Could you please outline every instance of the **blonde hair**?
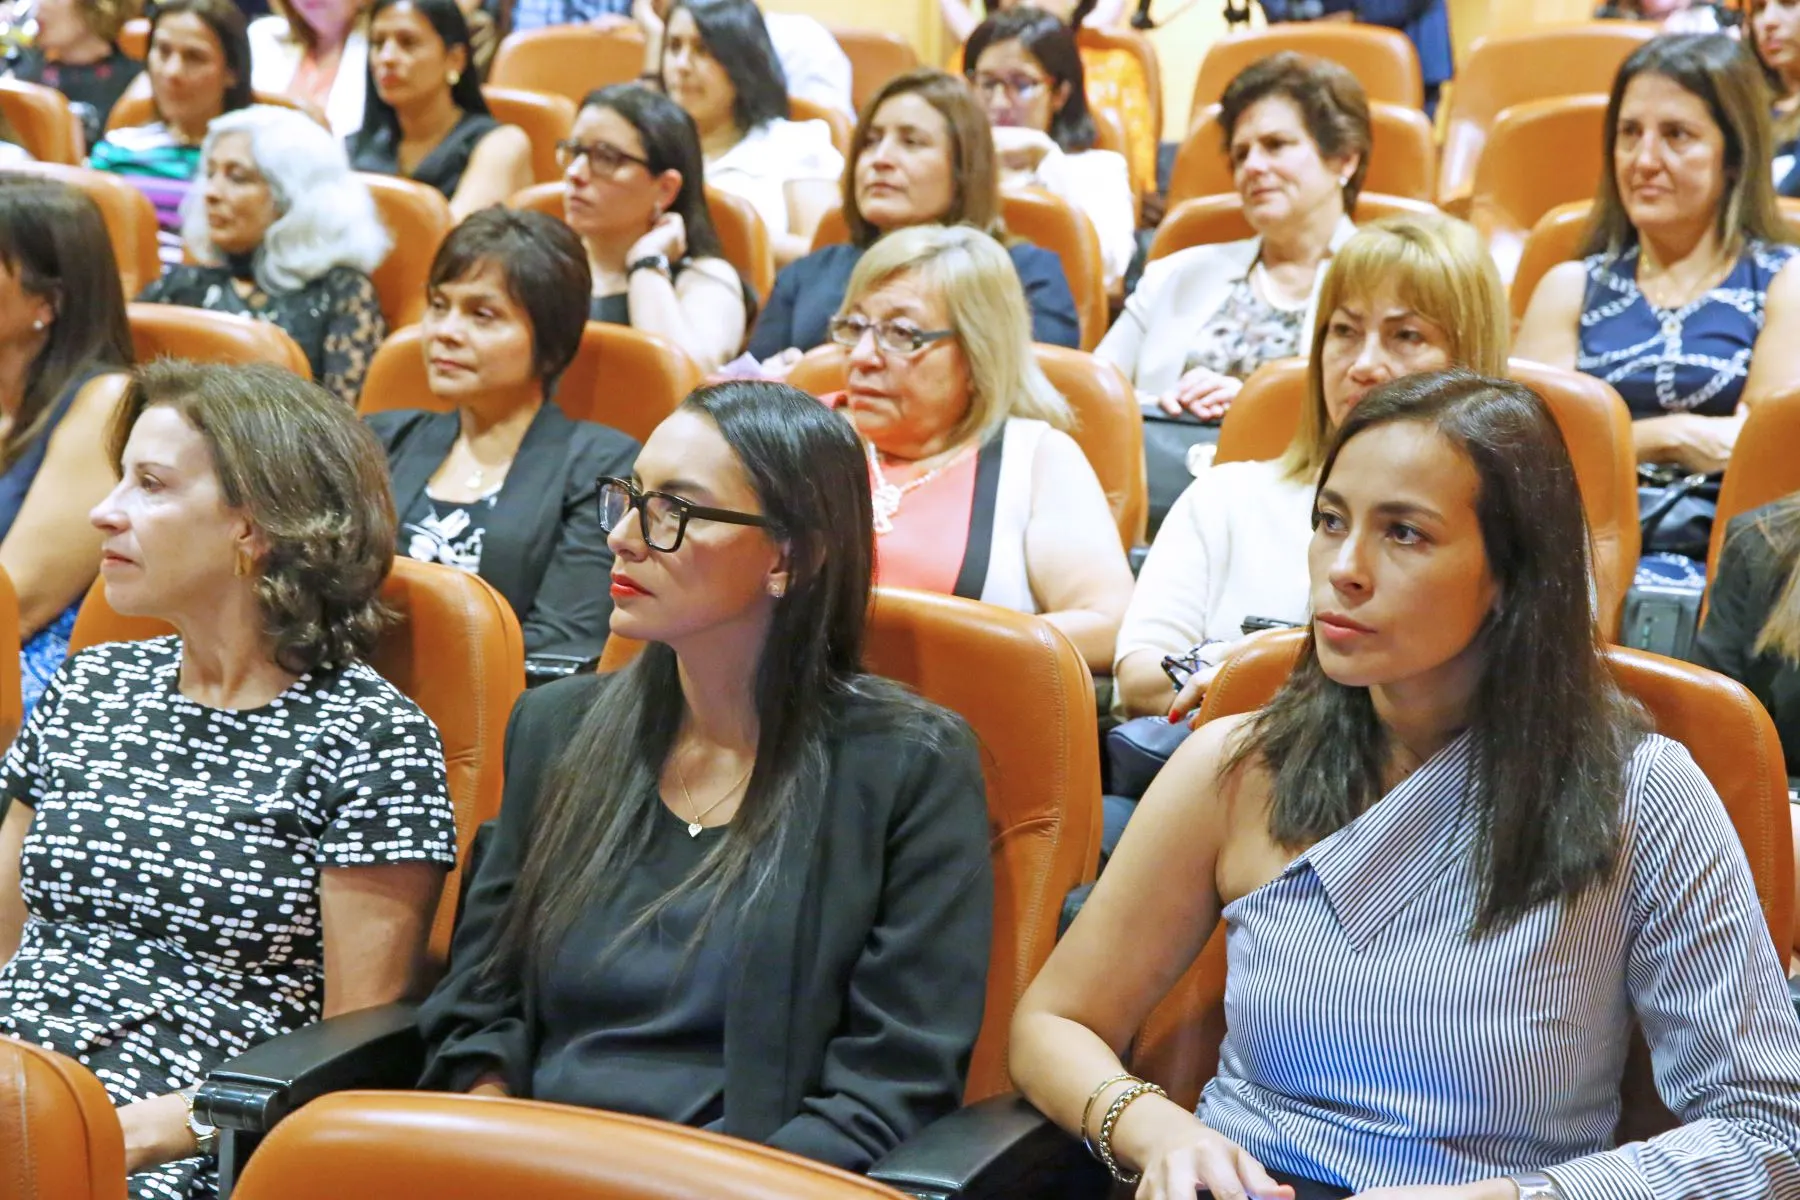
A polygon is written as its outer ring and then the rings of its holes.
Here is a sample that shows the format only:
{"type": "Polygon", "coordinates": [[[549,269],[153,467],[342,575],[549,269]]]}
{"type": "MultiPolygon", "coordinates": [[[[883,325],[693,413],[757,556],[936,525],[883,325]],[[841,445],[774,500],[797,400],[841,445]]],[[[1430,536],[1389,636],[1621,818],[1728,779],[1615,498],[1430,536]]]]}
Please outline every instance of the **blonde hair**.
{"type": "Polygon", "coordinates": [[[942,302],[969,369],[971,395],[967,411],[951,432],[951,442],[985,441],[1013,417],[1038,419],[1064,431],[1074,425],[1072,411],[1038,366],[1032,345],[1030,312],[1013,263],[1005,249],[991,235],[967,226],[922,225],[900,229],[881,238],[862,257],[851,276],[839,314],[847,314],[863,297],[900,275],[912,275],[942,302]]]}
{"type": "Polygon", "coordinates": [[[1324,399],[1322,352],[1333,313],[1350,297],[1368,296],[1391,287],[1399,301],[1447,333],[1451,363],[1494,378],[1506,375],[1510,325],[1504,286],[1479,234],[1465,222],[1439,214],[1408,214],[1381,219],[1360,228],[1332,257],[1318,296],[1307,375],[1307,395],[1298,430],[1281,461],[1284,475],[1295,480],[1313,480],[1323,464],[1326,449],[1336,432],[1324,399]]]}

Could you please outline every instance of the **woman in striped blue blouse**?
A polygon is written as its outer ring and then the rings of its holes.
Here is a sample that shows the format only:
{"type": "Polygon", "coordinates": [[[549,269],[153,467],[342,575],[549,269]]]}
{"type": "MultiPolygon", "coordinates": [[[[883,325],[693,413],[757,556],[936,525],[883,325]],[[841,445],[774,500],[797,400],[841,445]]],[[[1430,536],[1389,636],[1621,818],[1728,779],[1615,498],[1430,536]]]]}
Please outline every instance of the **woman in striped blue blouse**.
{"type": "Polygon", "coordinates": [[[1520,385],[1449,371],[1402,379],[1371,392],[1346,419],[1324,459],[1310,548],[1312,638],[1288,684],[1261,713],[1209,723],[1188,740],[1153,784],[1091,899],[1021,1003],[1013,1030],[1011,1070],[1025,1094],[1059,1124],[1088,1138],[1121,1179],[1142,1171],[1139,1199],[1335,1196],[1387,1200],[1800,1197],[1800,1030],[1740,846],[1718,797],[1682,746],[1656,735],[1604,666],[1591,613],[1582,510],[1569,456],[1546,406],[1520,385]],[[1195,1115],[1121,1073],[1118,1052],[1224,918],[1230,979],[1220,1065],[1195,1115]],[[1634,1025],[1648,1038],[1661,1097],[1684,1125],[1651,1140],[1614,1147],[1621,1077],[1634,1025]]]}

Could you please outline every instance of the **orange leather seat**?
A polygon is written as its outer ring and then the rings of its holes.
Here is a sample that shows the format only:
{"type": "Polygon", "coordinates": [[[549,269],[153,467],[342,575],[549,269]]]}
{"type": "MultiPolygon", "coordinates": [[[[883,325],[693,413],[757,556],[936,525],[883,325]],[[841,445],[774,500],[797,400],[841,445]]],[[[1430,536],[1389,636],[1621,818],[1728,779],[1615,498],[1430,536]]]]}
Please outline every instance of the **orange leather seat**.
{"type": "MultiPolygon", "coordinates": [[[[1508,375],[1536,391],[1548,403],[1569,448],[1593,541],[1601,629],[1615,636],[1624,598],[1632,582],[1640,552],[1640,531],[1636,490],[1636,460],[1627,408],[1611,386],[1593,377],[1515,358],[1508,362],[1508,375]]],[[[1233,402],[1221,426],[1215,462],[1279,458],[1297,430],[1306,392],[1306,359],[1290,358],[1267,364],[1253,373],[1233,402]]]]}
{"type": "MultiPolygon", "coordinates": [[[[1166,215],[1152,241],[1147,257],[1151,261],[1196,245],[1214,244],[1249,238],[1255,234],[1243,213],[1241,200],[1235,190],[1222,194],[1202,196],[1184,201],[1166,215]]],[[[1360,224],[1388,216],[1436,212],[1435,206],[1425,201],[1366,191],[1359,196],[1352,214],[1353,221],[1360,224]]]]}
{"type": "Polygon", "coordinates": [[[430,266],[441,244],[455,223],[445,197],[433,187],[408,179],[371,173],[357,173],[368,188],[380,218],[393,237],[393,246],[371,276],[390,330],[414,323],[424,316],[430,266]]]}
{"type": "MultiPolygon", "coordinates": [[[[1729,523],[1734,517],[1800,491],[1800,457],[1795,451],[1800,445],[1800,385],[1754,404],[1736,441],[1723,476],[1710,542],[1708,562],[1717,564],[1729,523]]],[[[1707,597],[1708,601],[1712,580],[1709,576],[1707,597]]]]}
{"type": "MultiPolygon", "coordinates": [[[[1070,434],[1081,447],[1106,494],[1126,549],[1143,542],[1147,526],[1148,500],[1143,451],[1142,414],[1132,387],[1117,367],[1088,353],[1039,343],[1034,346],[1038,363],[1055,389],[1067,399],[1077,421],[1070,434]]],[[[789,372],[786,382],[810,394],[824,396],[846,388],[847,362],[842,348],[829,344],[808,352],[789,372]]]]}
{"type": "Polygon", "coordinates": [[[321,1196],[430,1196],[437,1200],[485,1200],[504,1195],[530,1196],[533,1200],[902,1200],[901,1194],[864,1178],[808,1159],[719,1134],[611,1112],[509,1098],[397,1092],[340,1092],[321,1098],[281,1122],[258,1149],[233,1191],[238,1200],[309,1200],[321,1196]]]}
{"type": "Polygon", "coordinates": [[[147,56],[150,37],[151,22],[146,17],[134,17],[123,24],[117,38],[117,44],[121,52],[134,60],[143,61],[147,56]]]}
{"type": "Polygon", "coordinates": [[[832,26],[830,31],[851,63],[852,73],[852,106],[859,114],[867,102],[890,80],[917,67],[920,61],[912,44],[899,34],[884,30],[832,26]]]}
{"type": "Polygon", "coordinates": [[[80,122],[73,113],[66,97],[56,89],[11,78],[0,78],[0,111],[19,136],[22,145],[40,162],[79,166],[82,160],[82,138],[80,122]]]}
{"type": "MultiPolygon", "coordinates": [[[[719,237],[724,258],[757,293],[759,299],[766,300],[773,285],[776,272],[767,230],[753,205],[739,196],[707,186],[705,193],[709,213],[719,237]]],[[[516,194],[507,201],[510,207],[536,210],[561,220],[565,219],[566,185],[559,174],[556,181],[541,183],[516,194]]]]}
{"type": "Polygon", "coordinates": [[[1380,100],[1415,109],[1423,108],[1424,91],[1418,57],[1412,44],[1401,31],[1380,26],[1335,22],[1285,23],[1261,29],[1229,34],[1212,43],[1201,63],[1192,99],[1192,112],[1197,114],[1219,101],[1227,85],[1247,66],[1278,51],[1291,51],[1337,62],[1354,73],[1370,100],[1380,100]]]}
{"type": "Polygon", "coordinates": [[[146,196],[121,176],[58,163],[35,162],[18,164],[11,169],[51,178],[82,190],[95,202],[106,225],[119,268],[123,293],[129,300],[161,275],[155,208],[146,196]]]}
{"type": "Polygon", "coordinates": [[[0,745],[10,746],[22,723],[23,717],[20,659],[21,625],[16,592],[6,571],[0,568],[0,745]]]}
{"type": "Polygon", "coordinates": [[[263,362],[281,366],[304,378],[311,378],[309,362],[301,349],[285,331],[274,324],[244,316],[182,306],[131,302],[126,309],[137,360],[144,363],[159,357],[183,358],[202,362],[231,363],[263,362]]]}
{"type": "MultiPolygon", "coordinates": [[[[1436,153],[1430,122],[1419,109],[1378,101],[1370,104],[1372,146],[1363,191],[1429,202],[1433,199],[1436,153]]],[[[1236,193],[1233,174],[1224,146],[1219,106],[1213,104],[1199,114],[1177,153],[1168,188],[1168,203],[1171,208],[1192,197],[1236,193]]]]}
{"type": "MultiPolygon", "coordinates": [[[[512,705],[524,687],[524,650],[519,625],[506,600],[480,577],[453,568],[397,557],[380,596],[399,619],[383,634],[370,660],[371,666],[422,709],[438,729],[443,746],[450,795],[456,811],[458,864],[447,877],[432,930],[430,949],[433,966],[440,969],[446,959],[459,891],[460,872],[476,828],[498,813],[502,789],[502,743],[512,705]]],[[[107,603],[103,581],[96,581],[80,608],[71,638],[71,652],[104,642],[145,639],[173,632],[161,621],[119,615],[107,603]]]]}
{"type": "Polygon", "coordinates": [[[789,119],[794,121],[817,120],[825,122],[830,129],[833,143],[840,154],[848,155],[854,130],[853,124],[848,116],[839,110],[795,96],[789,96],[789,119]]]}
{"type": "MultiPolygon", "coordinates": [[[[689,357],[670,341],[623,326],[588,322],[576,357],[558,384],[556,398],[567,417],[607,424],[642,442],[701,381],[700,372],[689,357]]],[[[449,411],[452,405],[437,398],[427,383],[420,327],[410,325],[391,334],[373,357],[358,410],[365,414],[398,409],[449,411]]]]}
{"type": "Polygon", "coordinates": [[[124,1134],[114,1104],[97,1078],[78,1062],[49,1050],[0,1035],[0,1198],[7,1200],[126,1200],[124,1134]]]}
{"type": "MultiPolygon", "coordinates": [[[[1132,28],[1100,27],[1084,24],[1077,32],[1078,49],[1090,51],[1123,50],[1137,59],[1145,81],[1150,110],[1152,139],[1158,144],[1162,142],[1164,126],[1164,95],[1158,55],[1152,40],[1142,32],[1132,28]]],[[[1090,99],[1090,110],[1098,116],[1103,112],[1123,129],[1126,125],[1122,111],[1096,108],[1090,99]]],[[[1154,191],[1155,180],[1134,180],[1134,185],[1145,191],[1154,191]]],[[[1128,147],[1122,146],[1117,149],[1133,162],[1128,147]]]]}
{"type": "MultiPolygon", "coordinates": [[[[1605,651],[1616,680],[1648,709],[1658,731],[1684,744],[1723,800],[1746,853],[1771,936],[1784,959],[1791,942],[1794,864],[1784,759],[1772,721],[1751,694],[1736,682],[1698,667],[1615,645],[1605,651]]],[[[1141,1074],[1167,1088],[1171,1099],[1192,1109],[1205,1082],[1216,1073],[1219,1041],[1224,1031],[1225,939],[1221,930],[1212,936],[1201,956],[1152,1013],[1135,1041],[1130,1060],[1141,1074]]],[[[1255,639],[1226,661],[1202,704],[1202,721],[1249,711],[1265,703],[1286,679],[1306,631],[1283,631],[1255,639]]],[[[1623,1092],[1626,1110],[1621,1126],[1642,1137],[1667,1126],[1641,1044],[1628,1064],[1623,1092]]]]}
{"type": "Polygon", "coordinates": [[[578,107],[584,98],[596,88],[636,80],[644,67],[645,41],[641,31],[631,23],[601,29],[580,24],[552,26],[511,34],[502,40],[494,56],[487,83],[498,87],[523,89],[562,95],[578,107]]]}
{"type": "MultiPolygon", "coordinates": [[[[149,124],[157,120],[153,99],[148,90],[148,75],[140,75],[114,105],[108,116],[106,131],[149,124]]],[[[253,93],[253,103],[260,105],[268,105],[293,109],[302,112],[322,124],[326,123],[319,112],[280,93],[257,91],[253,93]]]]}
{"type": "Polygon", "coordinates": [[[1453,85],[1445,91],[1443,118],[1445,133],[1439,167],[1438,202],[1448,210],[1462,214],[1472,194],[1479,161],[1492,128],[1505,109],[1533,100],[1582,94],[1608,95],[1619,67],[1632,51],[1659,32],[1655,22],[1595,21],[1478,38],[1459,63],[1453,85]]]}
{"type": "Polygon", "coordinates": [[[1577,95],[1528,102],[1506,109],[1493,125],[1478,164],[1467,218],[1484,237],[1504,282],[1515,276],[1525,241],[1537,222],[1560,204],[1593,198],[1604,169],[1605,95],[1577,95]]]}
{"type": "Polygon", "coordinates": [[[557,160],[556,143],[568,138],[576,113],[575,103],[564,96],[521,89],[488,86],[483,88],[483,97],[496,121],[520,127],[530,140],[533,178],[539,184],[561,181],[563,173],[557,160]]]}

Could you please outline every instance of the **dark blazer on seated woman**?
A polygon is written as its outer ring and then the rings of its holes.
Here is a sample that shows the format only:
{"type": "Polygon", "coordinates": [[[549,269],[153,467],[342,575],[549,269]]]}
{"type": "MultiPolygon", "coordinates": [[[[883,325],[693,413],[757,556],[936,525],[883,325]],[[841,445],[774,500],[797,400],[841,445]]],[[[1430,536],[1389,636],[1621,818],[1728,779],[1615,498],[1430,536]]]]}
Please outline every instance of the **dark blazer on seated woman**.
{"type": "Polygon", "coordinates": [[[1760,652],[1755,649],[1761,634],[1781,600],[1800,556],[1800,500],[1791,497],[1733,517],[1714,574],[1707,617],[1697,636],[1692,655],[1695,662],[1740,681],[1754,694],[1774,719],[1786,757],[1789,776],[1800,775],[1800,659],[1775,648],[1760,652]]]}
{"type": "MultiPolygon", "coordinates": [[[[547,653],[587,658],[599,655],[606,639],[611,612],[610,575],[613,561],[597,509],[597,480],[603,476],[630,476],[639,443],[607,425],[569,419],[553,400],[544,403],[528,429],[499,492],[488,501],[474,571],[504,595],[521,623],[527,655],[547,653]]],[[[437,537],[419,528],[434,502],[426,493],[428,481],[449,455],[460,430],[458,413],[399,409],[366,418],[387,453],[399,526],[397,553],[430,561],[446,561],[437,537]]]]}
{"type": "MultiPolygon", "coordinates": [[[[681,935],[632,935],[600,971],[595,958],[665,883],[650,878],[643,893],[577,919],[552,966],[499,995],[479,977],[520,870],[537,800],[560,752],[617,677],[586,675],[550,683],[521,697],[508,728],[503,815],[481,835],[490,842],[470,885],[453,945],[451,972],[422,1007],[419,1020],[430,1050],[421,1088],[466,1092],[490,1074],[502,1078],[510,1095],[641,1114],[703,1126],[859,1172],[925,1126],[958,1107],[984,1006],[992,929],[993,889],[984,787],[975,739],[959,719],[939,709],[897,729],[892,704],[858,697],[837,716],[826,779],[791,826],[807,836],[787,838],[762,896],[735,922],[722,909],[695,949],[691,976],[671,994],[685,954],[681,935]]],[[[653,875],[661,858],[708,853],[726,828],[703,829],[693,837],[659,806],[642,866],[653,875]],[[674,854],[655,850],[659,834],[674,854]]]]}

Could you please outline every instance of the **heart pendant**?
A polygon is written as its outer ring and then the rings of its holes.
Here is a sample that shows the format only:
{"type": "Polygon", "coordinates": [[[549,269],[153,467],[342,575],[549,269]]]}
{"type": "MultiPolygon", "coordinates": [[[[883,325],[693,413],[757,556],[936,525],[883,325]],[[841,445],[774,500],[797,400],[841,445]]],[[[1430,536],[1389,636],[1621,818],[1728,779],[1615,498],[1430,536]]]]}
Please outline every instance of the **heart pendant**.
{"type": "Polygon", "coordinates": [[[698,833],[702,831],[702,826],[697,822],[691,822],[686,826],[690,837],[697,837],[698,833]]]}

